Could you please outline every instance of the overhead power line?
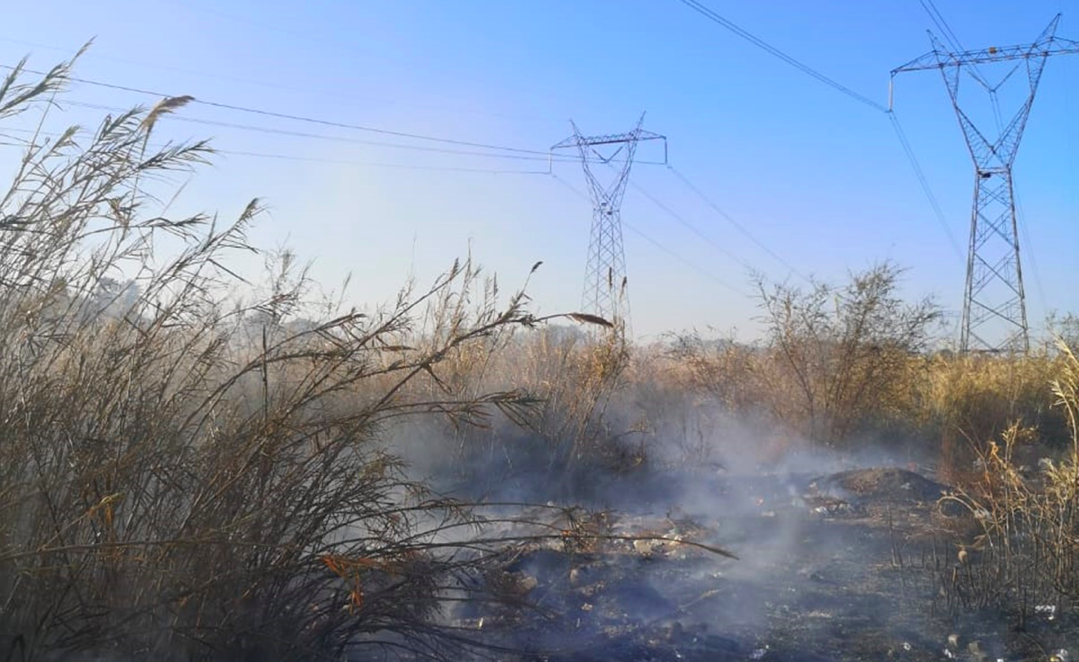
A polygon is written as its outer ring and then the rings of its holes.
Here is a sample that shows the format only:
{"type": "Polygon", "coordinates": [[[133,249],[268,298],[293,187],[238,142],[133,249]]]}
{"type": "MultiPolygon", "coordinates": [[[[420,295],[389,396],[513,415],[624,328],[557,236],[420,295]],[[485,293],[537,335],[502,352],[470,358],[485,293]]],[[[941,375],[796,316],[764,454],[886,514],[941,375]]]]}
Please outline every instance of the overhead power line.
{"type": "MultiPolygon", "coordinates": [[[[956,35],[943,15],[932,0],[919,0],[920,4],[949,45],[955,53],[961,53],[967,51],[956,35]]],[[[978,64],[972,62],[969,72],[980,84],[992,93],[992,97],[994,112],[997,116],[998,125],[1000,124],[999,107],[995,94],[995,90],[982,74],[978,64]]]]}
{"type": "Polygon", "coordinates": [[[457,172],[493,174],[510,174],[549,175],[549,170],[525,170],[476,168],[452,166],[440,166],[420,164],[412,164],[377,162],[371,162],[331,159],[294,155],[236,150],[215,150],[216,153],[226,156],[236,156],[288,161],[304,162],[361,167],[369,167],[410,170],[457,172]]]}
{"type": "MultiPolygon", "coordinates": [[[[246,124],[173,115],[172,120],[270,134],[417,151],[516,160],[554,162],[578,162],[578,159],[553,155],[546,151],[459,140],[337,122],[195,99],[190,103],[282,119],[419,140],[499,151],[509,153],[504,154],[375,141],[257,126],[246,124]]],[[[164,98],[171,95],[123,85],[74,77],[68,77],[71,81],[96,86],[164,98]]],[[[69,105],[115,112],[126,112],[126,108],[69,100],[69,105]]],[[[666,165],[659,161],[638,161],[642,165],[666,165]]],[[[44,72],[23,68],[26,73],[45,76],[44,72]]],[[[0,64],[0,68],[14,70],[13,66],[0,64]]]]}
{"type": "Polygon", "coordinates": [[[688,229],[715,249],[749,271],[753,271],[753,267],[724,246],[713,239],[690,222],[636,183],[631,181],[630,185],[639,193],[677,222],[688,229]]]}
{"type": "MultiPolygon", "coordinates": [[[[411,170],[459,172],[494,174],[511,174],[544,175],[550,174],[550,170],[525,170],[503,169],[473,168],[465,167],[367,161],[357,161],[342,159],[333,159],[276,153],[211,148],[214,155],[267,159],[274,160],[362,167],[368,167],[411,170]]],[[[40,136],[54,138],[63,134],[35,129],[13,128],[5,128],[0,133],[0,138],[4,138],[4,133],[14,133],[35,134],[40,136]]],[[[0,147],[27,148],[27,141],[0,142],[0,147]]],[[[155,151],[167,148],[168,144],[152,143],[147,146],[155,151]]]]}
{"type": "MultiPolygon", "coordinates": [[[[340,143],[355,144],[436,153],[527,161],[552,162],[579,162],[579,159],[554,155],[542,156],[526,154],[508,154],[389,142],[368,140],[364,139],[313,133],[239,123],[227,122],[172,114],[169,121],[175,121],[268,134],[340,143]]],[[[110,112],[126,112],[127,108],[79,101],[66,101],[59,104],[110,112]]],[[[664,165],[657,161],[641,161],[647,165],[664,165]]]]}
{"type": "Polygon", "coordinates": [[[1079,208],[1079,181],[1075,145],[1073,133],[1073,123],[1076,116],[1072,111],[1071,90],[1076,88],[1073,72],[1073,64],[1069,61],[1065,61],[1065,73],[1066,83],[1064,87],[1064,117],[1073,118],[1073,122],[1065,122],[1065,141],[1068,157],[1069,174],[1073,184],[1070,188],[1073,212],[1079,208]]]}
{"type": "MultiPolygon", "coordinates": [[[[932,0],[919,0],[920,4],[941,33],[950,48],[956,53],[962,53],[966,51],[955,32],[951,28],[947,21],[932,0]]],[[[980,69],[977,63],[971,63],[968,72],[974,79],[986,89],[990,96],[991,105],[998,132],[1003,132],[1003,119],[997,94],[999,86],[991,85],[980,69]]]]}
{"type": "Polygon", "coordinates": [[[627,229],[636,234],[662,252],[666,254],[698,272],[730,291],[743,297],[750,297],[747,293],[721,279],[710,272],[704,269],[665,246],[630,223],[623,223],[627,229]]]}
{"type": "Polygon", "coordinates": [[[752,242],[792,273],[804,280],[809,280],[787,261],[773,251],[761,241],[751,232],[715,203],[699,188],[689,181],[687,177],[671,165],[667,168],[688,188],[704,201],[712,209],[752,242]]]}
{"type": "MultiPolygon", "coordinates": [[[[962,258],[962,252],[956,239],[948,225],[946,219],[897,117],[892,109],[872,100],[812,68],[775,47],[710,9],[697,0],[678,0],[716,23],[756,46],[824,84],[876,110],[888,115],[900,144],[939,223],[944,231],[953,250],[962,258]]],[[[945,27],[941,30],[947,32],[954,40],[954,35],[944,22],[939,12],[934,13],[935,7],[930,0],[919,0],[934,21],[945,27]]]]}
{"type": "Polygon", "coordinates": [[[940,226],[943,230],[953,251],[959,259],[963,259],[963,252],[957,240],[950,227],[937,199],[904,131],[896,113],[892,111],[889,116],[892,126],[916,177],[929,203],[940,226]]]}
{"type": "Polygon", "coordinates": [[[1029,230],[1024,209],[1017,193],[1015,196],[1018,222],[1017,225],[1020,231],[1030,265],[1036,288],[1040,302],[1044,311],[1048,311],[1048,304],[1041,278],[1040,271],[1035,255],[1034,247],[1030,238],[1029,230]]]}
{"type": "MultiPolygon", "coordinates": [[[[298,122],[424,141],[524,154],[542,155],[546,157],[547,151],[463,140],[387,129],[274,111],[265,109],[200,99],[195,98],[190,103],[214,108],[298,122]]],[[[78,77],[70,76],[66,80],[92,86],[161,98],[170,98],[178,95],[140,88],[78,77]]],[[[30,69],[22,69],[26,73],[45,77],[46,72],[30,69]]],[[[15,70],[13,65],[0,64],[0,69],[15,70]]]]}
{"type": "Polygon", "coordinates": [[[883,105],[874,101],[816,70],[768,43],[696,0],[678,0],[684,4],[724,28],[791,66],[857,101],[882,112],[887,112],[887,108],[883,105]]]}
{"type": "Polygon", "coordinates": [[[956,52],[961,52],[965,51],[958,39],[932,0],[919,0],[920,4],[925,11],[949,44],[956,52]]]}
{"type": "Polygon", "coordinates": [[[724,246],[705,233],[694,224],[644,189],[641,185],[633,181],[628,181],[628,185],[677,222],[688,229],[715,249],[735,262],[748,271],[753,271],[753,267],[724,246]]]}

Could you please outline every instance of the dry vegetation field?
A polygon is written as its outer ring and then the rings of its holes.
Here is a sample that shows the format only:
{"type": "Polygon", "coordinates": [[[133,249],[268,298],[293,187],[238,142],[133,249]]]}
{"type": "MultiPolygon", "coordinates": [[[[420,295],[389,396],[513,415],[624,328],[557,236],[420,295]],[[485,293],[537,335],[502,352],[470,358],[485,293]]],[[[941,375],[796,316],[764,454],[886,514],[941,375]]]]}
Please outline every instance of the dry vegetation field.
{"type": "MultiPolygon", "coordinates": [[[[1046,659],[1079,638],[1074,610],[1079,599],[1079,361],[1066,339],[1026,356],[960,356],[934,350],[938,310],[930,299],[908,303],[896,295],[901,271],[889,263],[852,275],[848,283],[800,289],[759,282],[764,339],[750,346],[702,333],[675,334],[649,347],[629,344],[607,323],[579,313],[536,319],[524,291],[506,295],[469,263],[457,264],[426,290],[404,289],[397,300],[369,315],[315,297],[302,266],[289,253],[267,254],[264,281],[244,282],[228,266],[236,254],[257,252],[244,233],[259,215],[257,200],[232,223],[208,216],[170,217],[158,194],[172,173],[212,159],[208,143],[150,146],[153,129],[186,103],[181,97],[107,119],[91,130],[22,139],[0,197],[0,662],[64,659],[280,660],[400,658],[593,660],[1046,659]],[[165,238],[181,248],[166,255],[154,248],[165,238]]],[[[0,84],[0,124],[47,111],[70,71],[62,64],[40,81],[16,69],[0,84]]]]}

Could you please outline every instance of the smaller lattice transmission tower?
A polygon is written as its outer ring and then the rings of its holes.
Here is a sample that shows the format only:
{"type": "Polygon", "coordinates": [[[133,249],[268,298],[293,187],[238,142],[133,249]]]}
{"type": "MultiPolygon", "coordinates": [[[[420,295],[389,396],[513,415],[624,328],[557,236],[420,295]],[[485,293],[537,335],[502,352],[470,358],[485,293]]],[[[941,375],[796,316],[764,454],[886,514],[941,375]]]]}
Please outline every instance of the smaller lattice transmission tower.
{"type": "Polygon", "coordinates": [[[562,149],[577,149],[593,206],[593,213],[586,266],[582,302],[584,311],[605,318],[624,328],[629,326],[629,306],[623,236],[620,213],[622,202],[638,144],[643,141],[660,140],[664,141],[664,162],[666,162],[666,140],[664,136],[643,130],[643,114],[635,128],[626,133],[590,136],[583,135],[573,123],[574,134],[551,148],[552,154],[562,149]],[[607,166],[614,177],[601,176],[594,172],[593,165],[607,166]]]}
{"type": "Polygon", "coordinates": [[[975,184],[960,335],[960,350],[1029,350],[1029,333],[1022,273],[1013,178],[1013,166],[1048,56],[1079,53],[1079,42],[1058,38],[1055,34],[1060,18],[1059,13],[1032,44],[958,52],[951,52],[930,32],[932,51],[892,71],[892,77],[901,72],[936,69],[941,72],[975,167],[975,184]],[[960,105],[960,82],[967,79],[964,73],[988,93],[995,117],[996,131],[991,133],[985,126],[976,126],[969,112],[960,105]],[[1019,71],[1024,72],[1028,86],[1019,109],[1006,123],[999,110],[998,91],[1019,71]],[[980,66],[1010,64],[999,77],[990,80],[980,66]]]}

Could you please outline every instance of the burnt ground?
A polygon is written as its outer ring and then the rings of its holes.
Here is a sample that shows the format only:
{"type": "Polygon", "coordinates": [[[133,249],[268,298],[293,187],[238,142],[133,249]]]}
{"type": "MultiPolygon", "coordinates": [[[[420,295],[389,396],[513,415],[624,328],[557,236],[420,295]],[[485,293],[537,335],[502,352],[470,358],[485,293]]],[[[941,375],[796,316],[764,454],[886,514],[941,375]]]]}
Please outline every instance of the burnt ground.
{"type": "Polygon", "coordinates": [[[936,501],[947,488],[908,470],[892,468],[857,470],[828,475],[714,476],[681,494],[693,505],[670,512],[625,514],[604,521],[600,540],[529,547],[504,560],[491,580],[523,610],[487,610],[462,615],[460,624],[478,638],[536,652],[530,658],[557,662],[588,662],[604,660],[704,661],[751,660],[798,662],[842,660],[1044,660],[1071,641],[1071,655],[1079,654],[1079,630],[1057,619],[1026,623],[1025,632],[1018,632],[1014,618],[1000,612],[974,613],[949,609],[934,578],[962,568],[954,546],[945,547],[943,530],[961,523],[962,513],[942,513],[936,501]],[[687,544],[641,538],[655,536],[721,546],[739,556],[736,561],[687,544]]]}

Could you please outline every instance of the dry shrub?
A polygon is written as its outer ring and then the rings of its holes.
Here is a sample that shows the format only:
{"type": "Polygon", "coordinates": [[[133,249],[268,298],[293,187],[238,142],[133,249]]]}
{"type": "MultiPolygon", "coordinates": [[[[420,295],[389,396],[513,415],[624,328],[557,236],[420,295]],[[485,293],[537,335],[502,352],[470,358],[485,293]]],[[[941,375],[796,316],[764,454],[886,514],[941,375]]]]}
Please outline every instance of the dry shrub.
{"type": "Polygon", "coordinates": [[[669,381],[665,402],[688,398],[692,405],[692,420],[682,423],[684,430],[678,436],[687,447],[684,457],[705,463],[714,462],[716,458],[709,456],[710,446],[715,438],[738,441],[745,438],[748,430],[752,437],[752,448],[748,453],[767,465],[781,460],[804,441],[799,423],[790,415],[787,398],[788,388],[780,383],[781,376],[770,352],[761,345],[740,343],[729,336],[707,337],[699,332],[672,335],[663,353],[662,370],[655,370],[651,379],[669,381]]]}
{"type": "Polygon", "coordinates": [[[782,401],[784,418],[800,426],[807,439],[837,445],[888,420],[903,416],[913,359],[928,346],[930,325],[940,316],[937,306],[928,298],[909,305],[896,294],[901,271],[892,264],[885,263],[853,276],[842,288],[817,283],[806,292],[786,285],[760,286],[760,298],[768,334],[769,349],[779,373],[777,382],[789,389],[782,401]]]}
{"type": "Polygon", "coordinates": [[[625,340],[620,334],[606,332],[595,338],[570,337],[557,340],[548,335],[543,336],[531,347],[528,376],[537,377],[536,381],[525,381],[544,404],[533,426],[544,438],[555,443],[552,456],[556,466],[591,465],[598,461],[614,469],[623,468],[623,459],[617,448],[609,443],[620,431],[610,429],[606,415],[612,399],[625,384],[624,377],[631,357],[625,340]]]}
{"type": "Polygon", "coordinates": [[[767,336],[760,346],[707,342],[698,333],[677,338],[671,355],[685,374],[691,388],[711,395],[721,406],[744,418],[821,444],[841,446],[852,439],[880,433],[896,423],[912,418],[913,397],[925,363],[920,357],[928,343],[930,326],[938,317],[937,308],[929,299],[906,305],[896,294],[901,271],[888,263],[854,275],[842,288],[815,282],[807,291],[786,284],[770,285],[759,281],[759,298],[767,336]]]}
{"type": "Polygon", "coordinates": [[[667,349],[668,375],[686,390],[706,398],[713,405],[747,423],[771,440],[801,438],[842,448],[865,441],[901,444],[917,458],[936,461],[943,481],[962,483],[976,475],[975,460],[987,450],[983,441],[997,438],[1013,423],[1039,431],[1035,442],[1016,450],[1020,465],[1035,464],[1041,455],[1059,449],[1071,436],[1062,410],[1054,408],[1050,382],[1061,366],[1061,351],[1046,351],[1029,355],[958,355],[946,352],[929,354],[930,331],[938,315],[929,299],[906,305],[896,294],[900,271],[888,263],[856,275],[843,287],[817,284],[805,291],[786,285],[762,286],[760,297],[768,336],[762,344],[748,344],[691,333],[675,336],[667,349]]]}
{"type": "Polygon", "coordinates": [[[689,391],[706,395],[725,410],[747,415],[763,402],[761,396],[768,386],[764,378],[760,353],[756,348],[740,344],[733,338],[707,338],[698,332],[673,335],[665,354],[670,363],[666,368],[670,378],[689,391]]]}

